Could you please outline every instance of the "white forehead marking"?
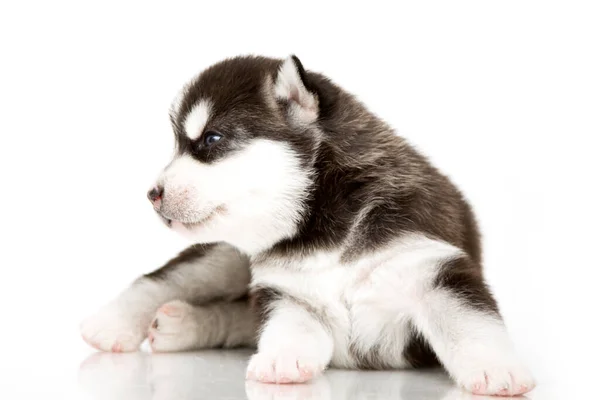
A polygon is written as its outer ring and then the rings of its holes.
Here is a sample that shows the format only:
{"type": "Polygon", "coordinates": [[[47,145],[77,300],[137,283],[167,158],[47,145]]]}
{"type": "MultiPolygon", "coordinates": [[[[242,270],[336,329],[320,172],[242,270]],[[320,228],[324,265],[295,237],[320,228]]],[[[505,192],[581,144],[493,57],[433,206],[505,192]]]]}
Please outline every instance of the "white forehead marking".
{"type": "Polygon", "coordinates": [[[191,139],[194,140],[198,138],[202,133],[210,114],[211,105],[207,100],[202,100],[194,105],[192,109],[185,118],[184,127],[185,134],[191,139]]]}

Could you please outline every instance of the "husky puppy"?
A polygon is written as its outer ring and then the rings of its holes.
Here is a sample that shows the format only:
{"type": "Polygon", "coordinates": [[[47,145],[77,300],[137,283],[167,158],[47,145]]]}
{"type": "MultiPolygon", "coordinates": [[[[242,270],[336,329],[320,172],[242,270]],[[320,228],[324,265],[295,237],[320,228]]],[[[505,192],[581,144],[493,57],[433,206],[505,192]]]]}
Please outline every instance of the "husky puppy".
{"type": "Polygon", "coordinates": [[[147,195],[158,215],[171,229],[188,237],[194,244],[156,271],[144,276],[82,325],[82,335],[88,343],[103,351],[135,351],[147,336],[155,352],[178,351],[208,347],[257,346],[257,353],[250,359],[246,378],[271,383],[304,382],[321,374],[326,367],[365,369],[415,368],[442,365],[459,385],[476,394],[517,395],[533,389],[534,380],[515,353],[495,301],[483,279],[479,231],[473,213],[458,189],[420,154],[360,102],[323,75],[305,70],[298,58],[292,56],[285,60],[256,57],[236,57],[213,65],[188,84],[175,101],[170,114],[176,141],[176,153],[147,195]]]}

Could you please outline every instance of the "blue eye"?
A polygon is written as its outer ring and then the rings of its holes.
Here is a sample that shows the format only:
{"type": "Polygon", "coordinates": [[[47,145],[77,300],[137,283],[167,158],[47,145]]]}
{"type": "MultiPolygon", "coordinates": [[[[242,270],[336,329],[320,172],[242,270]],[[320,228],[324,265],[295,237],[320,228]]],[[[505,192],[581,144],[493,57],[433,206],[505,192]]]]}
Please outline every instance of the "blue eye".
{"type": "Polygon", "coordinates": [[[214,131],[208,131],[204,134],[203,141],[204,146],[210,146],[222,139],[222,135],[214,131]]]}

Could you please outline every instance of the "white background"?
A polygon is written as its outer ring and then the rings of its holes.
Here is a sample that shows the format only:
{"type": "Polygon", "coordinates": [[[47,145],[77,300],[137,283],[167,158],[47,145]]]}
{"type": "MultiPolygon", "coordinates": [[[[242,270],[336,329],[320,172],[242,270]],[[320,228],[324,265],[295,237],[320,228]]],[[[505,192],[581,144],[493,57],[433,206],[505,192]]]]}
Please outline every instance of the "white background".
{"type": "Polygon", "coordinates": [[[187,244],[159,222],[144,194],[170,155],[173,143],[166,110],[181,85],[197,72],[224,57],[250,53],[281,57],[296,53],[308,69],[325,73],[361,99],[426,154],[462,188],[478,213],[485,239],[486,272],[518,348],[539,378],[541,393],[596,387],[599,292],[598,137],[600,133],[600,17],[597,2],[510,1],[359,3],[297,2],[160,2],[23,2],[3,2],[0,9],[0,151],[1,269],[0,375],[20,393],[70,392],[79,363],[91,352],[79,338],[78,323],[140,274],[155,269],[187,244]]]}

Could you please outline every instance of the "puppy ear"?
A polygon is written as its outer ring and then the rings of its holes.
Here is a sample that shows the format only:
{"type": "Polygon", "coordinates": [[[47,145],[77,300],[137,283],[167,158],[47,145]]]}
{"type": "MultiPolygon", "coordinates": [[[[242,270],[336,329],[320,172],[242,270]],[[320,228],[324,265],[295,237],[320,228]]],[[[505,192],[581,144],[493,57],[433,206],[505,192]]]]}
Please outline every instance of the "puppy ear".
{"type": "Polygon", "coordinates": [[[293,122],[304,125],[314,122],[318,117],[318,99],[317,95],[309,90],[306,83],[306,72],[299,59],[294,54],[285,60],[279,68],[275,84],[275,95],[278,100],[288,103],[288,115],[293,122]]]}

